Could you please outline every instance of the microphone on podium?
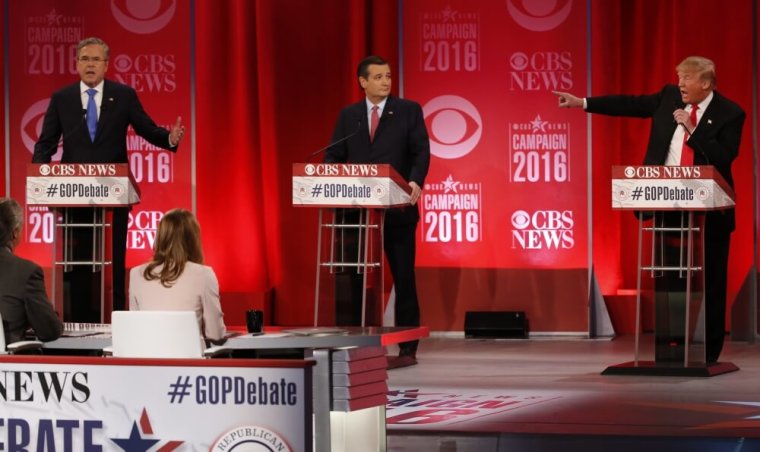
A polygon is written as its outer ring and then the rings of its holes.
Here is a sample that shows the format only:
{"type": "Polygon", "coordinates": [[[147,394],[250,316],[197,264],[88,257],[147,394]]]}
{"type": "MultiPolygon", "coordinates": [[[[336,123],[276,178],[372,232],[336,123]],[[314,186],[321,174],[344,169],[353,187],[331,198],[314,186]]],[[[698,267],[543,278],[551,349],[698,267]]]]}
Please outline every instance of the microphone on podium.
{"type": "Polygon", "coordinates": [[[82,115],[79,122],[73,127],[68,130],[63,132],[60,137],[56,147],[61,145],[66,137],[72,135],[81,128],[83,124],[86,124],[87,120],[87,110],[83,108],[82,111],[82,115]]]}
{"type": "Polygon", "coordinates": [[[355,130],[351,133],[335,141],[330,143],[326,146],[317,150],[310,154],[308,158],[310,159],[327,150],[334,146],[343,142],[354,136],[359,132],[361,125],[361,121],[357,121],[357,125],[355,130]]]}

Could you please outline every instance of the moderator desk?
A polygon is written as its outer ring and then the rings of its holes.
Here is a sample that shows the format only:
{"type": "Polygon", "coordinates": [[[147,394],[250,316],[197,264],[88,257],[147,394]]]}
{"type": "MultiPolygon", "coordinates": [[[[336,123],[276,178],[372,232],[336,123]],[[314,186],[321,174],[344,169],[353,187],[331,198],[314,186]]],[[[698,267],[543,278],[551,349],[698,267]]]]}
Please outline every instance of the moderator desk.
{"type": "MultiPolygon", "coordinates": [[[[343,399],[336,391],[347,389],[336,385],[343,384],[337,380],[334,369],[343,368],[342,373],[349,381],[354,370],[367,374],[367,369],[375,368],[379,357],[385,360],[383,347],[429,336],[428,327],[341,327],[339,333],[330,333],[335,328],[267,328],[264,335],[241,334],[229,338],[224,346],[233,350],[273,350],[302,349],[304,358],[312,358],[316,362],[313,372],[314,449],[318,451],[343,450],[358,450],[354,442],[349,449],[345,443],[335,436],[341,436],[350,443],[352,435],[369,435],[368,431],[360,433],[351,419],[344,419],[342,414],[357,410],[357,416],[366,403],[378,400],[365,397],[343,399]],[[361,361],[365,363],[353,365],[361,361]]],[[[95,352],[111,345],[110,334],[105,332],[89,335],[85,332],[76,332],[76,337],[63,337],[44,344],[44,349],[59,350],[84,350],[95,352]]],[[[379,408],[372,419],[359,421],[364,424],[375,422],[377,429],[374,433],[380,443],[374,450],[385,450],[385,407],[383,402],[381,406],[371,405],[379,408]]],[[[383,382],[387,377],[384,365],[381,372],[373,372],[383,376],[383,382]]]]}

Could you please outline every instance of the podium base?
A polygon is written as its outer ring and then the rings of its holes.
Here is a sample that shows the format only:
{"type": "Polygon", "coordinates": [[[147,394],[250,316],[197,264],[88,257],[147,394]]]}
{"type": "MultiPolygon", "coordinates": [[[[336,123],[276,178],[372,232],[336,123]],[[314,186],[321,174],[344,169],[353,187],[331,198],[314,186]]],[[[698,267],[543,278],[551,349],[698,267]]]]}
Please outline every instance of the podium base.
{"type": "Polygon", "coordinates": [[[670,365],[666,365],[652,361],[639,361],[637,367],[632,360],[629,362],[623,363],[607,367],[600,375],[656,376],[672,376],[695,377],[710,377],[740,370],[737,366],[730,362],[720,362],[703,365],[696,365],[687,367],[670,365]]]}

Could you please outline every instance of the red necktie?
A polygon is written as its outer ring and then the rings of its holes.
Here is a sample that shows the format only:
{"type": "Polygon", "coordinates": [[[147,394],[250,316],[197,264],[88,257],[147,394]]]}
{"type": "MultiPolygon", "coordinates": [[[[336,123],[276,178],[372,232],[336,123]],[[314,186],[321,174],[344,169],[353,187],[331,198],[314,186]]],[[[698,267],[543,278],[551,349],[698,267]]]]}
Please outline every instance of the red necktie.
{"type": "Polygon", "coordinates": [[[370,139],[371,143],[374,139],[374,136],[379,123],[378,105],[374,105],[372,108],[371,120],[370,125],[370,139]]]}
{"type": "MultiPolygon", "coordinates": [[[[687,141],[690,136],[690,134],[685,131],[681,155],[680,166],[692,166],[694,163],[694,152],[692,148],[687,144],[687,141]]],[[[698,104],[692,104],[692,108],[690,114],[690,121],[695,129],[697,125],[697,116],[698,104]]]]}

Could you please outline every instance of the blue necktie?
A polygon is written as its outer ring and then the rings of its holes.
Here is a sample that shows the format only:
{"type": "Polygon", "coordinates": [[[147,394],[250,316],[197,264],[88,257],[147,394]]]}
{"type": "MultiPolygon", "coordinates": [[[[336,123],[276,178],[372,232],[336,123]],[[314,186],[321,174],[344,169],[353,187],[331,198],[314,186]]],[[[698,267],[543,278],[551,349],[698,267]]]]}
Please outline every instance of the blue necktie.
{"type": "Polygon", "coordinates": [[[87,107],[87,125],[92,142],[94,142],[97,129],[97,124],[98,120],[97,115],[97,108],[94,97],[97,92],[97,90],[91,88],[86,91],[89,96],[87,107]]]}

